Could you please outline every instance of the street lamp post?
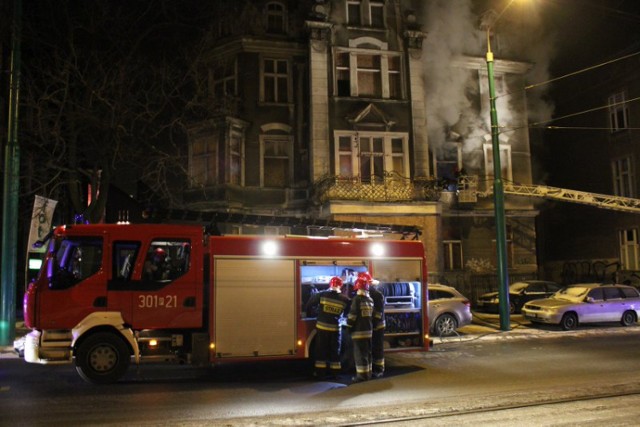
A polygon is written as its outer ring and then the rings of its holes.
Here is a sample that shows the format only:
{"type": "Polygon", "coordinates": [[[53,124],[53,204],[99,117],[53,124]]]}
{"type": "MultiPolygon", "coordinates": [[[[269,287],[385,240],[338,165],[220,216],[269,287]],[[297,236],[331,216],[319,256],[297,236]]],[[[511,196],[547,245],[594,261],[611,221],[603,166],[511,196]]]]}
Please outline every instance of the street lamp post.
{"type": "Polygon", "coordinates": [[[7,145],[5,151],[4,191],[3,204],[2,233],[1,243],[2,247],[0,282],[0,345],[5,346],[12,344],[15,334],[16,312],[16,283],[18,204],[19,182],[19,149],[17,132],[18,120],[18,100],[20,80],[20,47],[22,8],[21,0],[14,0],[12,45],[9,112],[7,145]]]}
{"type": "MultiPolygon", "coordinates": [[[[491,50],[490,35],[491,25],[487,29],[487,51],[486,56],[489,90],[492,148],[494,176],[493,186],[497,258],[497,272],[499,284],[498,292],[499,302],[500,327],[502,331],[510,330],[509,288],[508,269],[506,245],[506,228],[504,198],[504,190],[502,178],[499,137],[499,132],[496,102],[494,71],[494,56],[491,50]]],[[[494,24],[515,0],[511,0],[493,22],[494,24]]]]}

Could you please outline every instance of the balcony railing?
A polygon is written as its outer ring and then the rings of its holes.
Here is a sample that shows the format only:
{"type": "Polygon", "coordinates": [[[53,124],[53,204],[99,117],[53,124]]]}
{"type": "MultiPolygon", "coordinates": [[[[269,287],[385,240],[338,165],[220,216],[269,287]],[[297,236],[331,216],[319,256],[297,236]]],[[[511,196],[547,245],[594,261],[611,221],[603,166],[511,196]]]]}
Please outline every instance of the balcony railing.
{"type": "Polygon", "coordinates": [[[364,180],[360,177],[327,176],[315,182],[313,189],[313,200],[318,203],[323,203],[329,200],[345,200],[379,202],[438,201],[442,188],[440,184],[435,178],[417,177],[412,179],[393,173],[385,173],[383,177],[374,177],[370,180],[364,180]]]}

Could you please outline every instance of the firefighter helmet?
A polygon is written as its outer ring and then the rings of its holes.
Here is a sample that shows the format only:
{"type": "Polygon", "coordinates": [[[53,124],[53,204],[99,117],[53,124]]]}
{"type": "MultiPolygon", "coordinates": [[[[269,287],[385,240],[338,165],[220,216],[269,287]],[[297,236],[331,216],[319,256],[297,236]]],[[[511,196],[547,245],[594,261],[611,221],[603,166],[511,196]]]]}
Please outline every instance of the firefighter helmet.
{"type": "Polygon", "coordinates": [[[332,277],[330,280],[329,284],[331,288],[336,288],[339,290],[342,288],[343,284],[343,282],[341,278],[337,277],[332,277]]]}
{"type": "Polygon", "coordinates": [[[358,291],[359,290],[369,291],[369,283],[366,279],[359,277],[358,277],[355,282],[354,286],[354,290],[358,291]]]}
{"type": "Polygon", "coordinates": [[[162,248],[158,247],[154,252],[154,258],[163,261],[165,260],[167,255],[165,250],[162,248]]]}
{"type": "Polygon", "coordinates": [[[370,273],[368,272],[361,272],[359,273],[358,274],[358,279],[360,279],[365,281],[369,284],[373,283],[373,279],[370,273]]]}

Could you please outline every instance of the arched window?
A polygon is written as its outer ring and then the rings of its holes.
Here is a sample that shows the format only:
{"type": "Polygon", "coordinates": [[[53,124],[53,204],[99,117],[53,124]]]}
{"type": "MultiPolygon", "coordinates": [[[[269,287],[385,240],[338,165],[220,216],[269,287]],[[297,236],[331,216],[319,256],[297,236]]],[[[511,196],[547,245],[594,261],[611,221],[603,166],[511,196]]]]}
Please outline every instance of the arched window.
{"type": "Polygon", "coordinates": [[[274,34],[282,34],[286,33],[287,25],[286,8],[283,3],[277,2],[267,2],[265,13],[266,17],[266,32],[274,34]]]}

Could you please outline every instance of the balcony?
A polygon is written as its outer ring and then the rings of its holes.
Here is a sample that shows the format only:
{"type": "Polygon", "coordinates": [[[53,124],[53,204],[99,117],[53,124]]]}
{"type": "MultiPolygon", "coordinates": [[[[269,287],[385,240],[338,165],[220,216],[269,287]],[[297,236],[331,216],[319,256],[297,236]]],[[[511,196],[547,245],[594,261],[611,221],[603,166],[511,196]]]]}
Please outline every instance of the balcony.
{"type": "Polygon", "coordinates": [[[440,184],[435,178],[418,177],[411,179],[402,176],[396,173],[385,173],[383,177],[376,177],[372,180],[363,180],[359,177],[328,176],[317,181],[312,188],[313,201],[319,204],[332,200],[342,200],[379,202],[439,201],[442,188],[440,184]]]}

